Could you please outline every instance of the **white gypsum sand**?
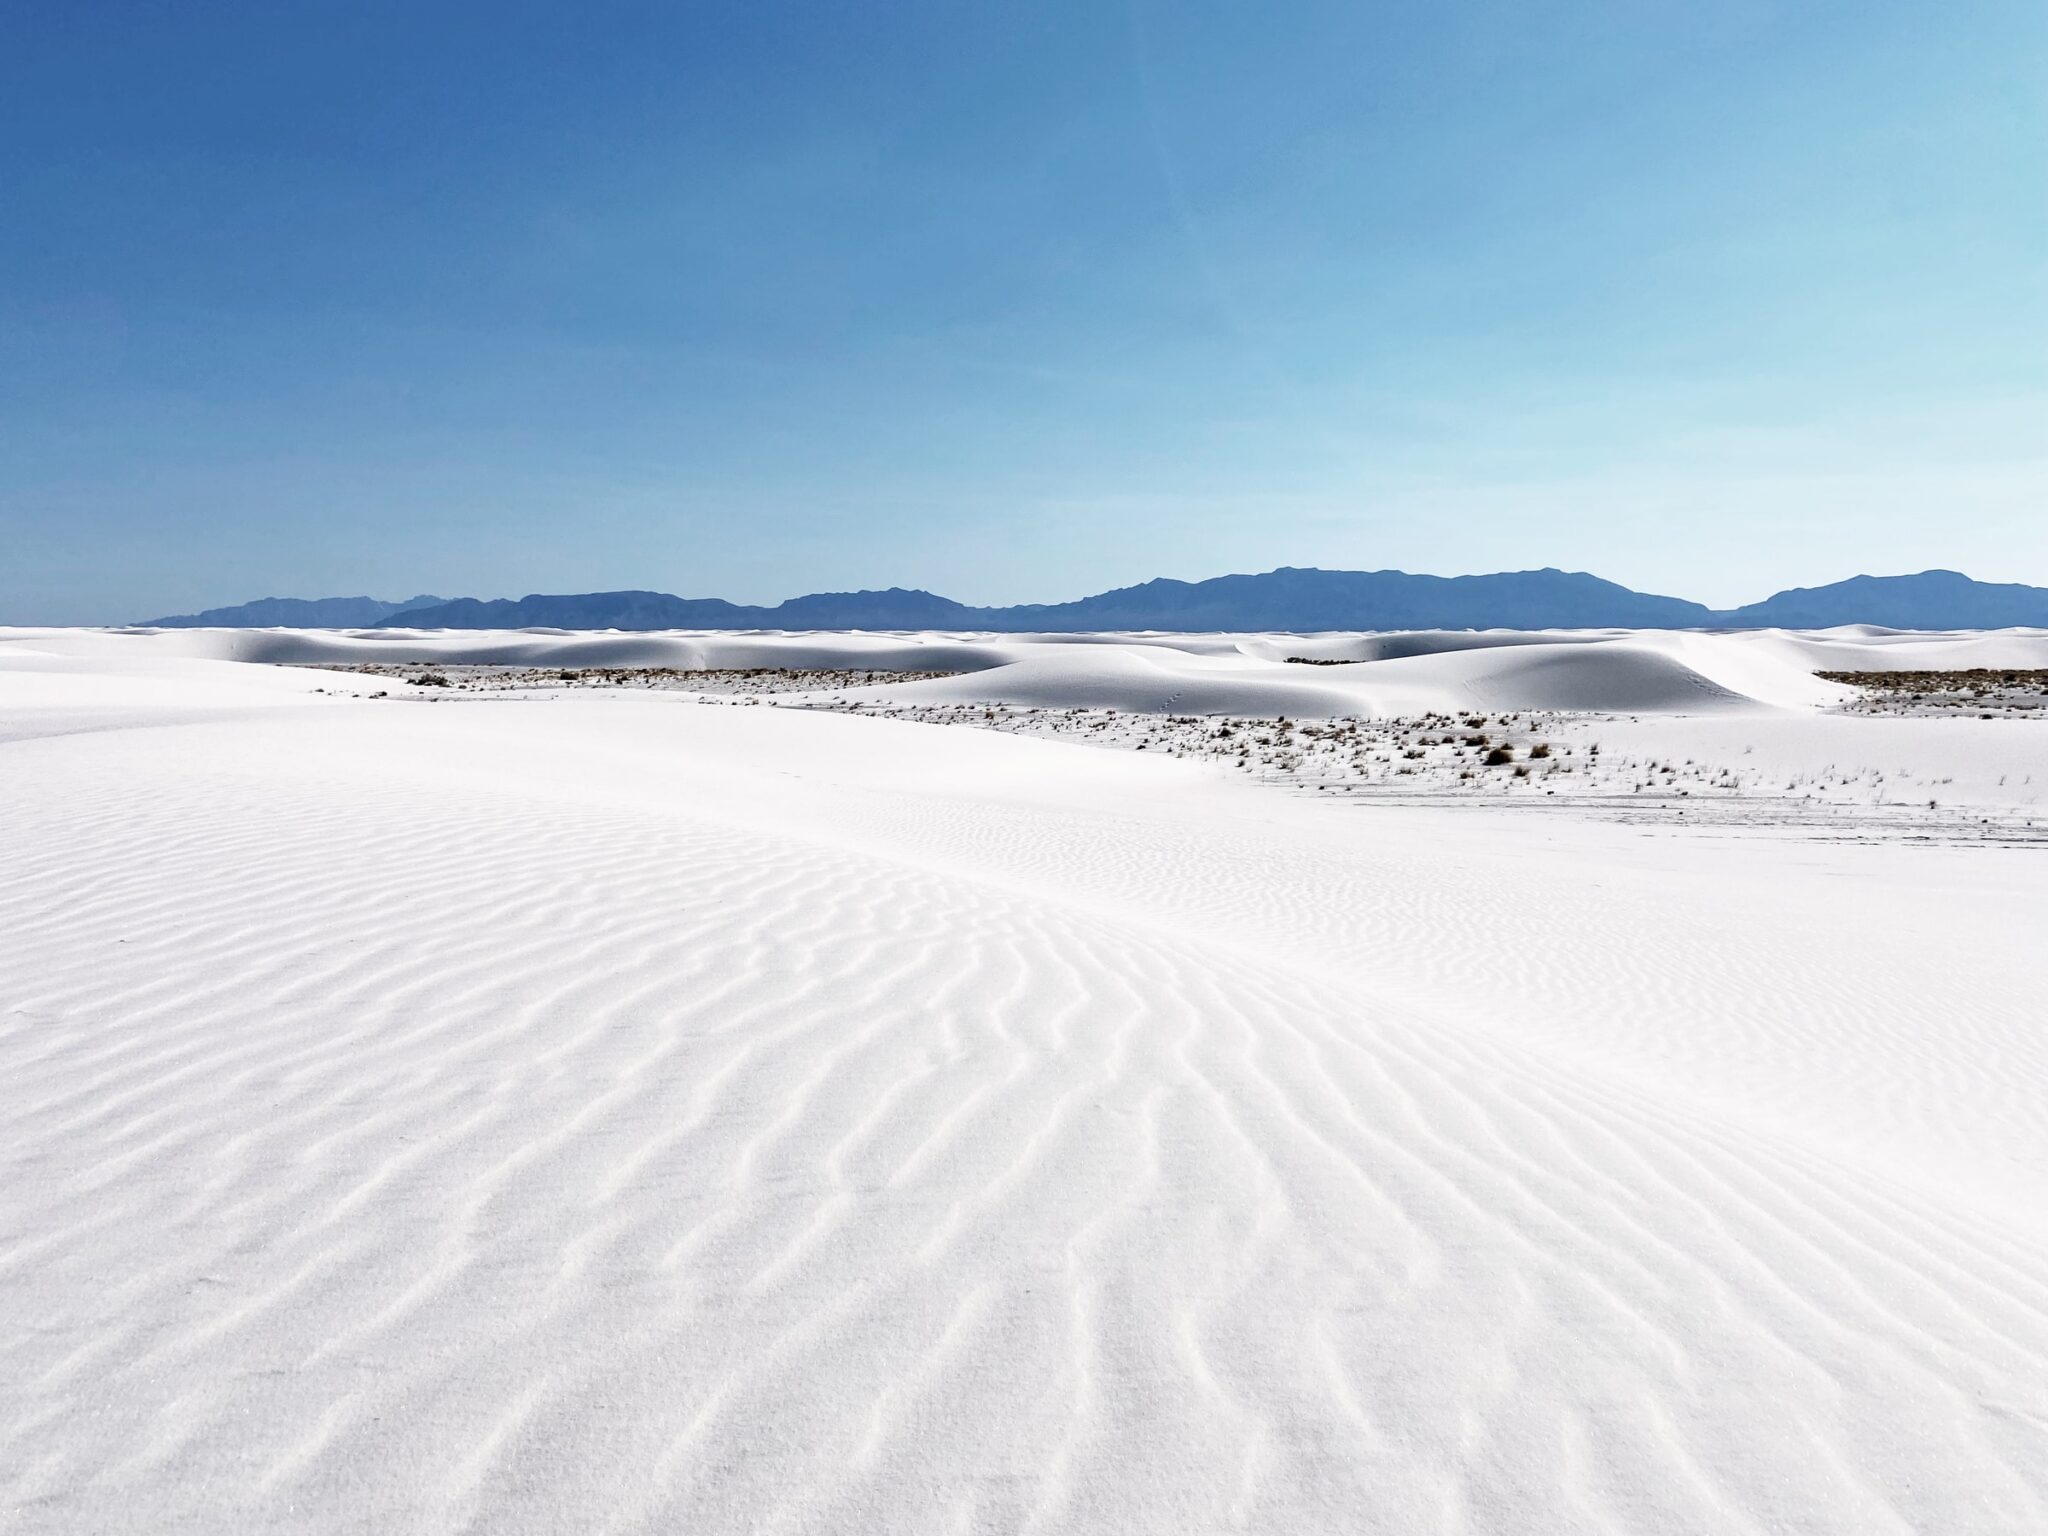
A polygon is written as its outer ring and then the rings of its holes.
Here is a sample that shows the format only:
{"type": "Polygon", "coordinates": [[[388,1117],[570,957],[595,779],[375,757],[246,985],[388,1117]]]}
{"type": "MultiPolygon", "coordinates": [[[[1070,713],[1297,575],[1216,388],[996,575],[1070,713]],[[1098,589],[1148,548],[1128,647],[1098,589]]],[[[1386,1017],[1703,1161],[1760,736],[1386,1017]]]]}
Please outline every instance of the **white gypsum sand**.
{"type": "Polygon", "coordinates": [[[2048,866],[2026,829],[2048,776],[2048,720],[1860,716],[1816,671],[2048,666],[2042,634],[1078,637],[14,631],[0,631],[0,1529],[11,1531],[2038,1531],[2048,1526],[2048,1044],[2041,990],[2048,866]],[[1481,712],[1489,734],[1628,761],[1743,767],[1708,828],[1594,814],[1620,787],[1548,798],[1537,775],[1458,804],[1402,799],[1404,763],[1460,784],[1444,745],[1336,789],[1196,750],[1193,720],[1411,721],[1481,712]],[[735,701],[672,688],[465,690],[317,667],[370,663],[811,668],[959,675],[735,701]],[[1781,814],[1801,778],[1861,807],[1854,840],[1781,814]],[[1020,712],[1075,709],[1142,752],[1101,750],[1020,712]],[[1919,790],[1944,778],[1957,820],[1929,822],[1919,790]]]}

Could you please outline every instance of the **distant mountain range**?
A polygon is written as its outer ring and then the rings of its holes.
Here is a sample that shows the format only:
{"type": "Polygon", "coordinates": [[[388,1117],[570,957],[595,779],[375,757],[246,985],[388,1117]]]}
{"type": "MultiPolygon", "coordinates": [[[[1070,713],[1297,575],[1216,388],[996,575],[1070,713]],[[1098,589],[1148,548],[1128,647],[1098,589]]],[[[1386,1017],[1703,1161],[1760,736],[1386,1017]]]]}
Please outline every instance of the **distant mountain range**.
{"type": "Polygon", "coordinates": [[[388,601],[365,596],[310,599],[269,597],[234,606],[145,621],[148,628],[228,627],[367,628],[400,611],[426,609],[444,604],[449,600],[427,593],[402,601],[388,601]]]}
{"type": "Polygon", "coordinates": [[[1822,628],[1855,623],[1916,630],[2048,626],[2048,588],[1980,582],[1945,569],[1890,577],[1859,576],[1823,587],[1792,589],[1739,609],[1715,610],[1681,598],[1640,593],[1586,573],[1553,569],[1445,578],[1397,571],[1355,572],[1283,568],[1189,583],[1164,578],[1063,603],[976,608],[924,591],[899,589],[806,595],[768,608],[643,590],[486,600],[420,597],[401,603],[368,598],[266,599],[237,607],[150,621],[154,626],[623,629],[839,629],[1031,631],[1144,630],[1174,631],[1784,627],[1822,628]]]}
{"type": "Polygon", "coordinates": [[[1823,587],[1789,589],[1757,604],[1715,615],[1715,624],[1738,627],[1824,628],[1844,624],[1869,624],[1902,629],[1962,629],[2048,626],[2048,588],[1979,582],[1957,572],[1937,569],[1908,576],[1880,577],[1861,575],[1823,587]]]}

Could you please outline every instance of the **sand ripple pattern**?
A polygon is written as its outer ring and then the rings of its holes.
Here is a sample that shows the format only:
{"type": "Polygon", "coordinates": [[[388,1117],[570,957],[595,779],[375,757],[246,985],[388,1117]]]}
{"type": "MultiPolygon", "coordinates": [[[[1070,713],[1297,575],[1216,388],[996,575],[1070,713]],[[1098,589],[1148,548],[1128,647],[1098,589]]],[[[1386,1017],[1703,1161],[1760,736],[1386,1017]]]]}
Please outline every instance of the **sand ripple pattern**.
{"type": "MultiPolygon", "coordinates": [[[[1379,989],[1369,966],[1315,968],[1164,925],[1096,890],[1084,900],[725,815],[715,798],[681,794],[663,814],[300,763],[238,773],[198,728],[161,732],[147,770],[49,740],[0,748],[0,1527],[12,1531],[741,1532],[2036,1532],[2048,1528],[2048,1255],[2034,1239],[1675,1096],[1459,1020],[1452,980],[1434,1009],[1379,989]]],[[[1137,818],[1099,831],[1109,845],[1164,835],[1137,818]]],[[[991,809],[990,846],[1016,832],[991,809]]]]}

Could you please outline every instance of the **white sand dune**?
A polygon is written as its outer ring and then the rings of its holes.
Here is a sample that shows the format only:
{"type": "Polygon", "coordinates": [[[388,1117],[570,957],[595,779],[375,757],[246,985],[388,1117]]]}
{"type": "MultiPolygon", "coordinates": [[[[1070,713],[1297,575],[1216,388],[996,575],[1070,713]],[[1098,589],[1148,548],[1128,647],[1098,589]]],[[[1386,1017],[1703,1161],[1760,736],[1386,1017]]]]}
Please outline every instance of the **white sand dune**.
{"type": "Polygon", "coordinates": [[[1622,710],[1694,713],[1776,704],[1833,702],[1848,697],[1849,689],[1816,679],[1809,668],[1735,649],[1693,656],[1666,636],[1659,640],[1545,643],[1449,648],[1347,666],[1310,668],[1250,658],[1192,655],[1156,646],[1050,648],[994,668],[862,694],[894,702],[985,702],[1044,707],[1102,707],[1160,713],[1214,713],[1308,717],[1413,715],[1474,709],[1622,710]]]}
{"type": "MultiPolygon", "coordinates": [[[[0,1530],[19,1531],[2037,1532],[2048,1528],[2048,1080],[2040,960],[2048,881],[2038,850],[1662,835],[1584,821],[1308,800],[1153,756],[800,709],[715,706],[672,694],[351,698],[332,674],[223,659],[782,665],[756,656],[951,658],[917,689],[1096,690],[1123,709],[1339,711],[1585,697],[1653,732],[1835,733],[1968,755],[1971,723],[1828,716],[1806,638],[1625,635],[1425,646],[1353,667],[1304,669],[1257,653],[1286,637],[464,636],[0,631],[0,1530]]],[[[2040,654],[2048,636],[1870,638],[1890,654],[2040,654]]],[[[1998,722],[2000,751],[2026,762],[2038,723],[1998,722]]]]}
{"type": "Polygon", "coordinates": [[[1461,709],[1623,710],[1689,714],[1757,705],[1801,708],[1841,701],[1848,690],[1814,678],[1813,671],[2048,666],[2048,630],[1924,634],[1860,629],[1809,632],[1437,631],[1382,635],[984,635],[753,632],[369,631],[214,630],[42,632],[43,642],[75,654],[199,658],[307,665],[361,662],[506,664],[519,666],[826,667],[969,673],[886,694],[893,701],[989,702],[1046,707],[1112,707],[1134,711],[1319,716],[1408,714],[1461,709]],[[1353,663],[1339,668],[1289,665],[1290,656],[1353,663]]]}
{"type": "Polygon", "coordinates": [[[372,630],[196,630],[76,632],[58,644],[115,648],[111,653],[130,654],[143,639],[148,653],[291,665],[343,665],[362,662],[494,664],[524,666],[664,666],[682,668],[811,667],[866,667],[884,670],[954,670],[999,665],[1010,656],[1004,647],[944,636],[847,633],[720,632],[416,631],[372,630]]]}

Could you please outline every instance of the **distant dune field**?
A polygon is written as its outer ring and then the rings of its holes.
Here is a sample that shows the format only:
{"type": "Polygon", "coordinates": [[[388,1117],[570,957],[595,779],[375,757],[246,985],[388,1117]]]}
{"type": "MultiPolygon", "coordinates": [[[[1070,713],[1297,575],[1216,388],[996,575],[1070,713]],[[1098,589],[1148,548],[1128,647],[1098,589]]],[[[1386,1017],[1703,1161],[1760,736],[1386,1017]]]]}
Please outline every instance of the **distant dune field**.
{"type": "Polygon", "coordinates": [[[2023,697],[1942,717],[1857,713],[1859,686],[1814,675],[2048,668],[2048,632],[1448,632],[1405,636],[0,630],[0,1531],[1816,1532],[2036,1533],[2048,1528],[2048,845],[2030,837],[2048,782],[2048,720],[2023,697]],[[499,690],[333,667],[837,668],[886,678],[743,697],[537,679],[499,690]]]}

